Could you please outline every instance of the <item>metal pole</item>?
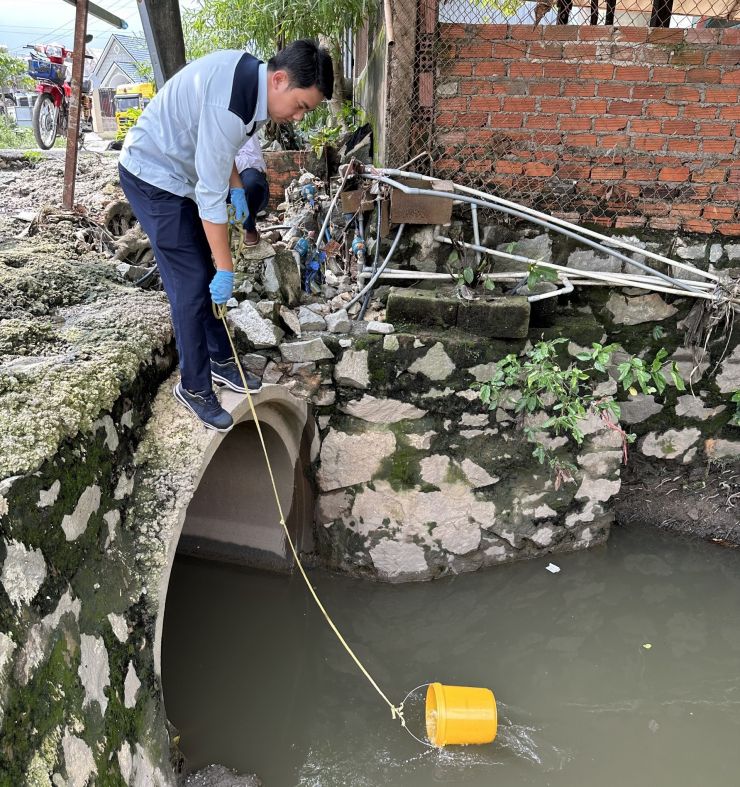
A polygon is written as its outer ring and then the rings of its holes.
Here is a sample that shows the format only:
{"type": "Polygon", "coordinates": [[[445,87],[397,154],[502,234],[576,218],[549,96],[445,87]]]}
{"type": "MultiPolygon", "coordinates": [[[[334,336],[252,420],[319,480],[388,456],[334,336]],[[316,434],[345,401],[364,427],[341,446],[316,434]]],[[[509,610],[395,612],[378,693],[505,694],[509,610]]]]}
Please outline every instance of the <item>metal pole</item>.
{"type": "Polygon", "coordinates": [[[63,200],[63,208],[69,210],[73,209],[78,149],[78,143],[82,89],[84,77],[85,51],[85,42],[87,26],[88,0],[78,0],[76,4],[76,14],[70,104],[67,129],[67,140],[65,166],[63,200]]]}
{"type": "Polygon", "coordinates": [[[141,22],[150,55],[155,85],[157,90],[161,90],[165,84],[166,80],[159,57],[159,53],[149,16],[149,10],[145,2],[139,0],[138,5],[141,22]]]}

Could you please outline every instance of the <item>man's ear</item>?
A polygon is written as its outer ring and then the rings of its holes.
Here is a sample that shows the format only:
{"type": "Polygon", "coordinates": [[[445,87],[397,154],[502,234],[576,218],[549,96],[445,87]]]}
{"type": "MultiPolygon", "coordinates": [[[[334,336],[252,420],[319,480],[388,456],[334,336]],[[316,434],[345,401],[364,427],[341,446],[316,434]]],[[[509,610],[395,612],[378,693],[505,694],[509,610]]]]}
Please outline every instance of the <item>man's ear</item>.
{"type": "Polygon", "coordinates": [[[272,86],[275,90],[283,89],[287,86],[288,82],[288,76],[286,72],[282,70],[279,70],[271,73],[270,77],[272,86]]]}

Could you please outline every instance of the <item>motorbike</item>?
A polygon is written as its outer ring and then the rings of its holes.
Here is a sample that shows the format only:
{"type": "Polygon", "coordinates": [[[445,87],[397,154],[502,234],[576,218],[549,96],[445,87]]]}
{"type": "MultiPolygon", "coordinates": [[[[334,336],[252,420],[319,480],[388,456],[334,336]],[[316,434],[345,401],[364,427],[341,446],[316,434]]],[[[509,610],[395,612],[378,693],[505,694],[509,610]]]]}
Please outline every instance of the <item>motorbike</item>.
{"type": "MultiPolygon", "coordinates": [[[[71,88],[67,80],[68,68],[65,61],[72,58],[73,53],[59,44],[35,44],[24,47],[32,50],[28,62],[28,74],[37,81],[36,90],[39,94],[34,106],[32,123],[35,139],[40,148],[46,150],[54,146],[57,136],[66,137],[68,128],[71,88]]],[[[92,104],[90,96],[92,92],[91,80],[85,79],[82,86],[80,126],[80,145],[82,140],[82,134],[92,130],[92,104]]]]}

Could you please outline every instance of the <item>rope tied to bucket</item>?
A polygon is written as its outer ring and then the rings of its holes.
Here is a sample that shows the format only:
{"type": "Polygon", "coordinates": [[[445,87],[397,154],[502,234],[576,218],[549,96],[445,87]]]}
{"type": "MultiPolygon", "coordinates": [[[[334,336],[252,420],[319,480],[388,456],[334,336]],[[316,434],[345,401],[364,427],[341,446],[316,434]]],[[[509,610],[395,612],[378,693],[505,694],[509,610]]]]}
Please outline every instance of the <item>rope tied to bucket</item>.
{"type": "Polygon", "coordinates": [[[407,728],[404,716],[404,704],[409,695],[397,706],[391,702],[372,677],[345,640],[339,631],[324,607],[310,582],[302,565],[286,524],[267,450],[260,424],[252,398],[249,391],[243,369],[226,321],[227,308],[225,304],[218,305],[212,302],[213,315],[222,321],[228,337],[236,364],[238,368],[247,397],[250,409],[259,437],[269,474],[281,523],[296,563],[309,590],[320,610],[342,645],[377,692],[390,708],[393,720],[399,719],[402,727],[415,737],[407,728]]]}

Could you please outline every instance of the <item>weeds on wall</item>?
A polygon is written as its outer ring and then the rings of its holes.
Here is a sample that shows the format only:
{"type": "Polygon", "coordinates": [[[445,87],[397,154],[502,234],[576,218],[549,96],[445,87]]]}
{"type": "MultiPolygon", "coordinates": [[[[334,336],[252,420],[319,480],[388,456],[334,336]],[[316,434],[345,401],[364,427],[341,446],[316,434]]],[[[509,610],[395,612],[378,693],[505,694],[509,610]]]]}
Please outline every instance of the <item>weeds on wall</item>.
{"type": "Polygon", "coordinates": [[[731,402],[736,403],[736,410],[730,420],[730,424],[737,426],[740,426],[740,390],[736,390],[731,398],[731,402]]]}
{"type": "MultiPolygon", "coordinates": [[[[495,372],[489,380],[472,385],[479,390],[480,400],[491,411],[507,403],[512,404],[528,440],[534,444],[533,456],[542,464],[547,464],[554,476],[556,490],[564,483],[574,481],[575,465],[556,455],[543,439],[543,433],[549,431],[556,436],[565,435],[580,445],[585,436],[580,424],[590,413],[594,413],[610,428],[621,436],[625,464],[627,460],[627,445],[637,437],[619,428],[620,406],[611,396],[596,394],[593,385],[598,374],[605,374],[616,368],[619,383],[634,396],[639,390],[646,395],[665,392],[667,381],[662,369],[667,353],[664,348],[659,351],[652,362],[631,356],[618,365],[612,363],[612,354],[622,348],[617,344],[602,345],[594,342],[591,350],[577,354],[573,363],[563,368],[558,361],[558,345],[569,342],[566,337],[549,341],[540,341],[520,357],[511,353],[497,364],[495,372]],[[545,412],[549,416],[542,425],[535,428],[524,426],[524,415],[545,412]]],[[[686,390],[674,361],[669,372],[678,390],[686,390]]],[[[740,391],[733,401],[740,401],[740,391]]]]}
{"type": "MultiPolygon", "coordinates": [[[[476,299],[472,291],[482,284],[486,290],[494,290],[496,286],[494,281],[484,275],[492,270],[494,262],[489,256],[484,254],[470,263],[468,256],[468,249],[459,236],[450,238],[454,249],[446,261],[446,266],[449,273],[456,285],[455,294],[459,299],[468,300],[476,299]]],[[[554,269],[538,265],[541,259],[531,261],[527,266],[526,277],[510,294],[514,294],[525,283],[531,290],[543,281],[558,282],[558,272],[554,269]]],[[[510,243],[506,249],[506,254],[512,254],[517,243],[510,243]]]]}

